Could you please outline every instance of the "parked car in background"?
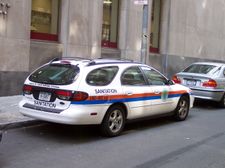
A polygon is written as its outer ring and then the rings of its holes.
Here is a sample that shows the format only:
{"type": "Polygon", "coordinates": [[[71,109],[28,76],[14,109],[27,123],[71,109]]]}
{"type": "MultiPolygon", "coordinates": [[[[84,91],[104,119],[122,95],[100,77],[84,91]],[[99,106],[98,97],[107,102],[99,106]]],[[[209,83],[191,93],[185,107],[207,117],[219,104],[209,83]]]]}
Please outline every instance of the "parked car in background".
{"type": "Polygon", "coordinates": [[[181,84],[188,87],[192,89],[194,97],[198,99],[204,99],[216,101],[221,107],[225,107],[225,64],[223,63],[203,62],[199,62],[192,64],[182,71],[173,76],[172,80],[176,83],[181,84]]]}
{"type": "Polygon", "coordinates": [[[181,121],[185,120],[188,115],[190,109],[193,105],[194,100],[190,89],[184,86],[174,83],[152,67],[147,65],[130,61],[114,60],[102,59],[88,60],[72,58],[64,58],[61,60],[54,60],[44,65],[29,75],[24,84],[23,91],[23,99],[19,104],[21,113],[28,116],[39,119],[57,123],[79,125],[99,124],[104,135],[109,136],[116,136],[120,134],[124,127],[126,121],[135,119],[169,115],[173,116],[176,120],[181,121]]]}

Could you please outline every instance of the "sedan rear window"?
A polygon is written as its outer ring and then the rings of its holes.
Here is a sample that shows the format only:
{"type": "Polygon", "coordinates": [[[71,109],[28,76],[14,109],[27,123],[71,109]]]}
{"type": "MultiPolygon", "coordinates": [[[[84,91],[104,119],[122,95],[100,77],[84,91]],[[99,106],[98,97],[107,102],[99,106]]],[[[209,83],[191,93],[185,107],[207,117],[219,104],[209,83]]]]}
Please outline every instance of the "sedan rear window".
{"type": "Polygon", "coordinates": [[[211,65],[198,64],[194,64],[190,66],[183,71],[184,72],[192,73],[207,74],[213,69],[217,66],[211,65]]]}
{"type": "Polygon", "coordinates": [[[35,71],[29,78],[30,81],[40,83],[58,85],[64,85],[71,84],[74,80],[74,79],[79,72],[79,68],[76,66],[69,64],[49,64],[35,71]]]}

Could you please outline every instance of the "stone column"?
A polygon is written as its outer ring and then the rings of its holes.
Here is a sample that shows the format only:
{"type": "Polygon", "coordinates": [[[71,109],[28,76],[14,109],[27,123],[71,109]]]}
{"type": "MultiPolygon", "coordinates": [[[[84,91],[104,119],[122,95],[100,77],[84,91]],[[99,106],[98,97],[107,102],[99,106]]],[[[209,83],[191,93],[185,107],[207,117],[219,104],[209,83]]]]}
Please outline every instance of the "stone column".
{"type": "Polygon", "coordinates": [[[21,94],[22,87],[25,79],[27,75],[27,71],[29,70],[29,63],[30,41],[30,22],[31,4],[31,0],[1,0],[0,2],[4,3],[4,7],[1,7],[1,11],[8,12],[0,15],[0,84],[0,96],[6,96],[18,94],[21,94]],[[7,11],[5,7],[6,3],[10,4],[10,9],[9,7],[7,11]]]}
{"type": "Polygon", "coordinates": [[[29,67],[29,61],[30,39],[30,22],[31,4],[31,0],[23,0],[19,1],[9,0],[3,0],[0,2],[4,3],[3,11],[5,11],[5,6],[7,3],[10,4],[10,8],[7,10],[7,14],[0,14],[0,71],[8,71],[12,72],[19,71],[28,71],[29,67]]]}
{"type": "Polygon", "coordinates": [[[62,3],[62,17],[61,40],[64,46],[64,52],[63,56],[69,56],[89,58],[96,58],[101,56],[101,40],[102,20],[103,4],[102,0],[81,0],[83,1],[77,0],[63,0],[62,3]]]}
{"type": "MultiPolygon", "coordinates": [[[[134,1],[126,0],[122,0],[121,3],[120,17],[119,38],[119,48],[121,51],[121,56],[122,58],[131,59],[138,61],[142,60],[141,59],[141,50],[142,30],[142,26],[143,6],[141,5],[136,5],[135,6],[134,1]]],[[[149,10],[149,14],[151,10],[151,5],[152,1],[150,0],[149,10]]],[[[148,36],[149,38],[149,33],[148,36]]]]}

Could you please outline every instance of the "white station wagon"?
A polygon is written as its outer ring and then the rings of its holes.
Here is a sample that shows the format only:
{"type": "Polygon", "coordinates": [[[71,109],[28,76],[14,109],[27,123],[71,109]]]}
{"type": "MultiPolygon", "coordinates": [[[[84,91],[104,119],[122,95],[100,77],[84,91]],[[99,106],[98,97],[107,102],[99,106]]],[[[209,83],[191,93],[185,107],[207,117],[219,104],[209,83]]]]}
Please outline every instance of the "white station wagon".
{"type": "Polygon", "coordinates": [[[151,117],[171,115],[178,121],[185,120],[188,115],[190,109],[193,105],[194,99],[189,88],[175,83],[170,80],[153,68],[147,65],[130,61],[103,59],[87,60],[76,58],[65,58],[59,59],[55,59],[36,70],[26,79],[23,89],[23,98],[19,104],[21,113],[25,115],[38,119],[57,123],[77,125],[86,125],[97,124],[101,126],[102,133],[107,136],[116,136],[120,134],[124,127],[125,123],[129,120],[151,117]]]}

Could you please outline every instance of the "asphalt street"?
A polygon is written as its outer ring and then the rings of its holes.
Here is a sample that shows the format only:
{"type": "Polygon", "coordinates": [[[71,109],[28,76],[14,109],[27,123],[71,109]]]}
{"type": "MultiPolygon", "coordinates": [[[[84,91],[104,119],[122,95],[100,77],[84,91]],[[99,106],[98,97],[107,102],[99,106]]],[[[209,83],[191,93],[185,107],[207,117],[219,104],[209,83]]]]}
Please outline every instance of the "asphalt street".
{"type": "Polygon", "coordinates": [[[69,168],[225,168],[225,109],[216,108],[216,105],[205,102],[201,102],[192,109],[187,120],[183,122],[175,122],[168,118],[149,120],[139,122],[131,123],[126,126],[125,130],[121,136],[113,138],[106,138],[101,136],[97,127],[70,126],[54,124],[45,124],[8,130],[4,132],[2,141],[0,145],[0,168],[63,168],[61,167],[69,168]]]}

